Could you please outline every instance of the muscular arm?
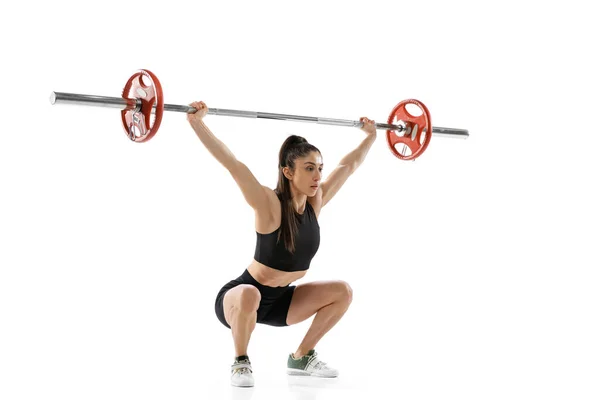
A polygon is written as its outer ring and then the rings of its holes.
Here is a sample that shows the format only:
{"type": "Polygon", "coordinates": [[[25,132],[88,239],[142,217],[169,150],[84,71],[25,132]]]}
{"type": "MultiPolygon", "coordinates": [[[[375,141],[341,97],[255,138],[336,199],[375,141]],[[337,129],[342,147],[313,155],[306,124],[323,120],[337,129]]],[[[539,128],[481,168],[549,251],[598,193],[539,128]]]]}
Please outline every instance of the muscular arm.
{"type": "Polygon", "coordinates": [[[347,180],[363,162],[369,150],[376,139],[376,135],[369,135],[363,140],[359,146],[342,158],[339,164],[322,184],[322,206],[326,205],[333,197],[347,180]]]}
{"type": "Polygon", "coordinates": [[[235,165],[237,159],[225,144],[215,136],[203,122],[201,121],[192,123],[192,127],[198,137],[211,154],[226,168],[231,171],[231,170],[235,165]]]}
{"type": "Polygon", "coordinates": [[[193,128],[199,138],[208,150],[230,173],[241,190],[245,199],[250,206],[258,212],[264,215],[270,215],[272,196],[274,196],[269,188],[262,186],[245,164],[238,160],[225,144],[216,137],[202,121],[192,123],[193,128]]]}
{"type": "Polygon", "coordinates": [[[351,173],[355,171],[362,163],[375,140],[377,136],[373,135],[369,135],[363,140],[359,146],[342,158],[339,164],[342,165],[349,165],[351,168],[351,173]]]}

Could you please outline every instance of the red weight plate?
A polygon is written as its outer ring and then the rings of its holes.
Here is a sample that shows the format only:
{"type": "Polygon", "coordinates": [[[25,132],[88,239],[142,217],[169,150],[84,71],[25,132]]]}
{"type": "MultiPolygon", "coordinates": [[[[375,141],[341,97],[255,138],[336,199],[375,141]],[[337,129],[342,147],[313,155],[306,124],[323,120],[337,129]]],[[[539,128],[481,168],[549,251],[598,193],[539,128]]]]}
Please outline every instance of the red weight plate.
{"type": "Polygon", "coordinates": [[[432,134],[432,129],[430,113],[425,105],[420,101],[413,99],[409,99],[401,102],[393,109],[388,119],[388,124],[394,124],[398,121],[402,121],[407,125],[403,135],[399,136],[397,131],[388,129],[386,134],[388,145],[395,156],[403,160],[413,160],[420,156],[425,150],[429,144],[432,134]],[[414,104],[422,110],[422,114],[418,116],[411,115],[405,107],[409,104],[414,104]],[[395,146],[399,143],[406,145],[411,151],[411,155],[406,155],[400,154],[395,146]]]}
{"type": "Polygon", "coordinates": [[[128,136],[132,141],[139,142],[144,142],[150,140],[157,132],[160,126],[164,109],[164,105],[162,88],[156,76],[151,72],[147,70],[140,70],[130,77],[125,86],[123,92],[122,97],[126,99],[139,99],[141,102],[141,110],[125,110],[121,111],[122,120],[123,126],[128,136]],[[151,117],[154,110],[154,118],[151,117]]]}

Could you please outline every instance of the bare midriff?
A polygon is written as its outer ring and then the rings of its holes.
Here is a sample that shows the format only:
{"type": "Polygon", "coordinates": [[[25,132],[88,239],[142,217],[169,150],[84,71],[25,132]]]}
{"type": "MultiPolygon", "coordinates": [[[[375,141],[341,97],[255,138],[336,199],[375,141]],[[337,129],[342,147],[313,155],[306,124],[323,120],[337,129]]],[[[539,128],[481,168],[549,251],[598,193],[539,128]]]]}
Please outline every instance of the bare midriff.
{"type": "Polygon", "coordinates": [[[278,270],[265,265],[253,259],[251,263],[248,267],[248,271],[257,282],[264,286],[277,287],[284,287],[301,278],[305,275],[307,271],[294,271],[290,272],[278,270]]]}

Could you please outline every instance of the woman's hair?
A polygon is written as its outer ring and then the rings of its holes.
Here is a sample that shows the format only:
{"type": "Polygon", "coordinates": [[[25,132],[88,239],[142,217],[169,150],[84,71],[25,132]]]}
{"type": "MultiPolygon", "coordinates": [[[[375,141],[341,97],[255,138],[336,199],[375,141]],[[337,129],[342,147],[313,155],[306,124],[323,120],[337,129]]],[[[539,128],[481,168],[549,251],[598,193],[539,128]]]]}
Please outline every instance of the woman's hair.
{"type": "Polygon", "coordinates": [[[286,167],[293,171],[295,170],[295,160],[300,157],[304,157],[314,151],[321,153],[316,147],[309,143],[305,138],[291,134],[284,142],[281,147],[279,154],[279,165],[278,182],[275,191],[281,201],[282,207],[282,213],[281,226],[278,235],[278,241],[282,239],[287,250],[292,254],[295,250],[295,237],[298,231],[298,226],[297,215],[292,200],[292,194],[290,186],[290,181],[284,176],[283,169],[286,167]]]}

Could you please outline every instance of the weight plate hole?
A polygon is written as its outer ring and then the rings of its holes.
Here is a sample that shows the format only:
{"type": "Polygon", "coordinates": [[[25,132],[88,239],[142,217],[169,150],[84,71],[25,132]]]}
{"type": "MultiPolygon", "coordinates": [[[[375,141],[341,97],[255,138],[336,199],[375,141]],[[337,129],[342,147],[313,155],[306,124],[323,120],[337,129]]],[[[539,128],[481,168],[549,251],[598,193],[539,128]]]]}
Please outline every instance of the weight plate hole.
{"type": "Polygon", "coordinates": [[[413,117],[418,117],[424,114],[421,108],[414,104],[410,103],[405,105],[405,109],[407,113],[413,117]]]}
{"type": "Polygon", "coordinates": [[[152,84],[152,82],[150,78],[145,75],[142,75],[141,78],[141,84],[146,88],[150,87],[152,84]]]}
{"type": "Polygon", "coordinates": [[[136,92],[140,97],[141,98],[146,98],[148,96],[147,92],[143,90],[144,89],[138,87],[137,89],[136,87],[136,92]]]}
{"type": "Polygon", "coordinates": [[[402,143],[397,143],[397,144],[393,146],[398,153],[399,154],[403,156],[410,156],[412,155],[412,151],[410,149],[406,144],[402,143]]]}

